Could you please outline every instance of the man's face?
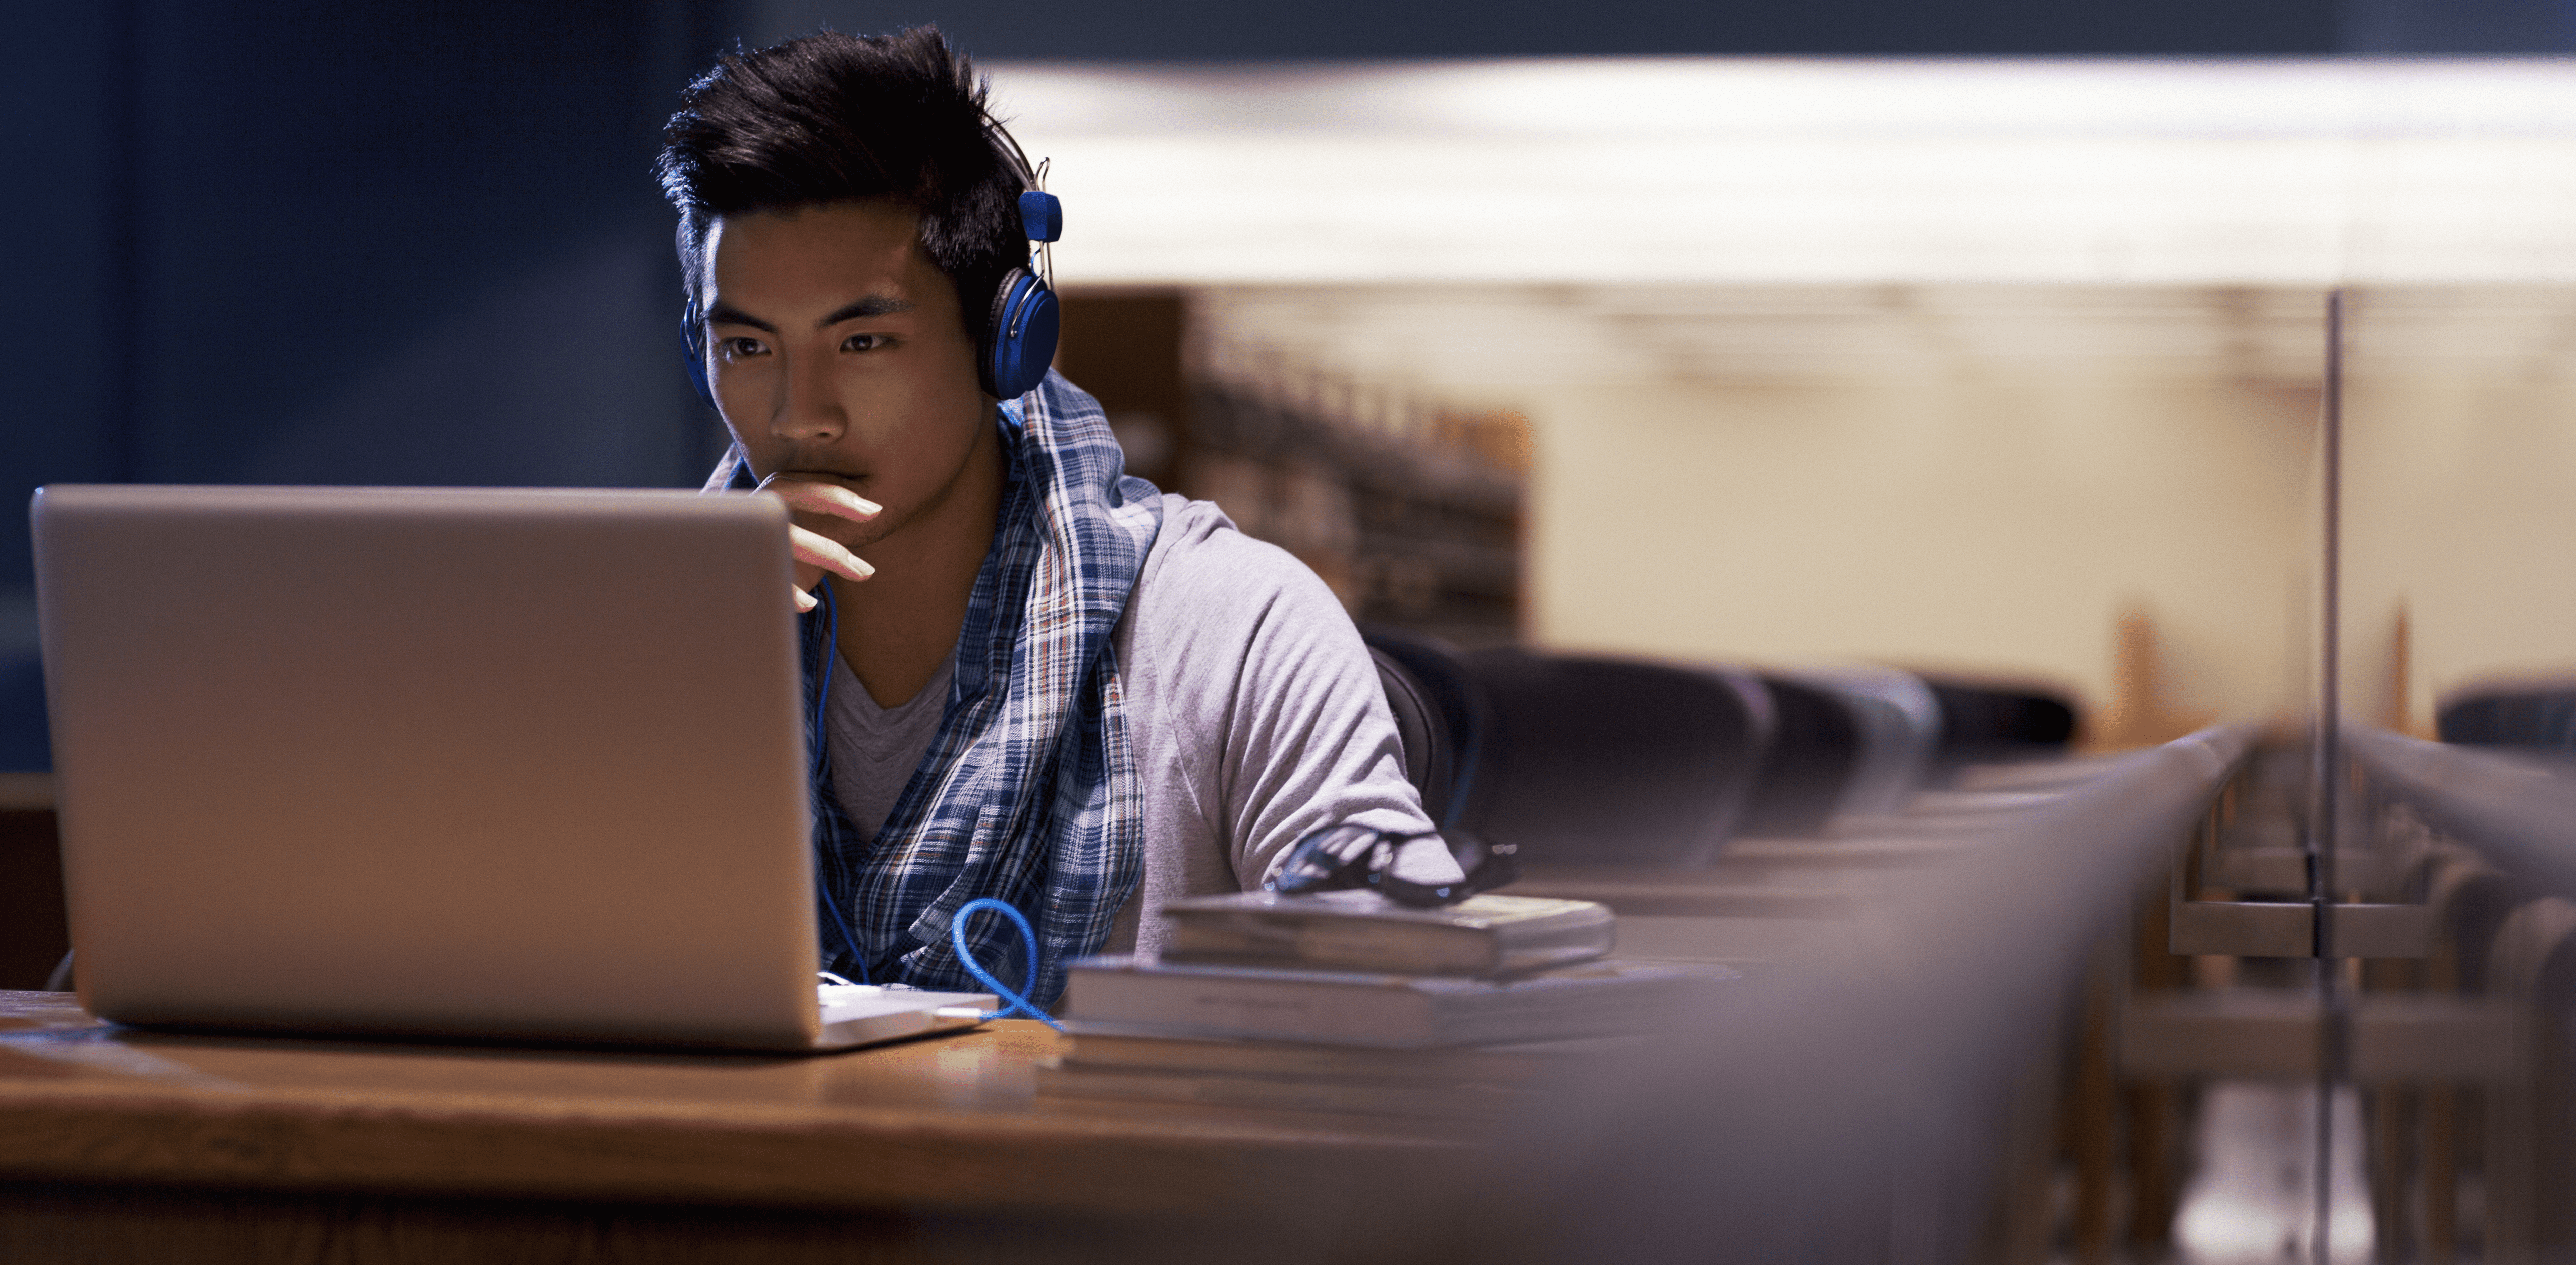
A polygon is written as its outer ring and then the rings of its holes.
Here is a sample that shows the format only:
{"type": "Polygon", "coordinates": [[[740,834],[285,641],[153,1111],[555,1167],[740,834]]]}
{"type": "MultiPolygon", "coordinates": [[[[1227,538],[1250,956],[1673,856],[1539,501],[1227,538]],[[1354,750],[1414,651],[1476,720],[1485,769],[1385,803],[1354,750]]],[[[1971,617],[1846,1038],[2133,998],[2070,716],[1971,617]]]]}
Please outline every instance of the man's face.
{"type": "Polygon", "coordinates": [[[867,523],[828,518],[799,522],[852,548],[862,547],[894,533],[953,489],[989,431],[992,401],[981,392],[952,282],[919,253],[915,213],[888,200],[868,200],[720,217],[710,227],[702,294],[708,316],[709,376],[723,416],[758,477],[807,478],[839,484],[884,508],[867,523]]]}

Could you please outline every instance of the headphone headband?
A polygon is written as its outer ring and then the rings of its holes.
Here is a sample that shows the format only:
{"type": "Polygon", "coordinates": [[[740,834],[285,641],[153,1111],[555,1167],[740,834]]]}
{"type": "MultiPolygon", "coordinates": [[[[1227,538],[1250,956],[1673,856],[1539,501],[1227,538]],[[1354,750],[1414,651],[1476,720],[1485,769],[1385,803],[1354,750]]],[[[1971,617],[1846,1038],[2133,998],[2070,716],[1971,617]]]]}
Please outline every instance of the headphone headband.
{"type": "Polygon", "coordinates": [[[1046,159],[1033,164],[1014,136],[987,110],[983,117],[998,153],[1017,170],[1025,186],[1017,201],[1025,237],[1036,246],[1026,267],[1011,269],[998,284],[978,361],[983,389],[998,399],[1013,399],[1033,389],[1044,379],[1056,349],[1060,312],[1052,287],[1051,245],[1062,233],[1062,203],[1043,188],[1049,165],[1046,159]]]}

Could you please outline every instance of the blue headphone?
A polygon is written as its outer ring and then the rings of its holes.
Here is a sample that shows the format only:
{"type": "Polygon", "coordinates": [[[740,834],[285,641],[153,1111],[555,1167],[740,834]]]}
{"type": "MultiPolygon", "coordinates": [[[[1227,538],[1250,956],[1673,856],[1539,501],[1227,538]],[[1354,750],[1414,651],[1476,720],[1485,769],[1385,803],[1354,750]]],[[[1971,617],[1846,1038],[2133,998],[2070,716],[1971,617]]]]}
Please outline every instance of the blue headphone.
{"type": "MultiPolygon", "coordinates": [[[[1039,245],[1025,266],[1012,268],[998,284],[976,361],[981,389],[998,399],[1014,399],[1038,387],[1052,362],[1061,325],[1058,304],[1051,286],[1051,255],[1045,245],[1061,238],[1063,218],[1060,200],[1043,190],[1044,165],[1032,168],[1016,141],[996,122],[988,120],[989,129],[1028,185],[1017,201],[1027,239],[1039,245]]],[[[693,296],[685,309],[679,333],[688,375],[700,398],[711,408],[717,408],[704,357],[704,319],[693,296]]]]}

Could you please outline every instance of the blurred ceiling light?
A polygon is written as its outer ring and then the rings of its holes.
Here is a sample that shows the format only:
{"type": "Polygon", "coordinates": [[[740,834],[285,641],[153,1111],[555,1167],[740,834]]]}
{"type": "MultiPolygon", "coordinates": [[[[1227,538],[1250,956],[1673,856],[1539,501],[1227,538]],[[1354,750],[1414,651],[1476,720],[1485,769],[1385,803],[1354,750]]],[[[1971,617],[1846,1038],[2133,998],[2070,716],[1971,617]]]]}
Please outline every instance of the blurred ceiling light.
{"type": "MultiPolygon", "coordinates": [[[[1286,285],[1194,286],[1193,318],[1206,368],[1222,375],[1265,377],[1301,365],[1356,382],[1396,385],[1453,399],[1506,402],[1522,388],[1648,382],[1795,382],[1991,371],[2018,374],[2057,372],[2314,387],[2322,370],[2323,302],[2316,286],[2170,285],[1591,286],[1483,284],[1286,285]]],[[[2488,381],[2576,377],[2576,286],[2409,286],[2360,287],[2349,298],[2348,362],[2358,376],[2472,374],[2488,381]]]]}
{"type": "Polygon", "coordinates": [[[1460,63],[1213,67],[995,63],[997,104],[1033,154],[1049,156],[1071,220],[1059,265],[1071,284],[1447,282],[1773,284],[2048,283],[2316,285],[2347,281],[2466,283],[2576,280],[2576,61],[1980,62],[1646,58],[1460,63]]]}

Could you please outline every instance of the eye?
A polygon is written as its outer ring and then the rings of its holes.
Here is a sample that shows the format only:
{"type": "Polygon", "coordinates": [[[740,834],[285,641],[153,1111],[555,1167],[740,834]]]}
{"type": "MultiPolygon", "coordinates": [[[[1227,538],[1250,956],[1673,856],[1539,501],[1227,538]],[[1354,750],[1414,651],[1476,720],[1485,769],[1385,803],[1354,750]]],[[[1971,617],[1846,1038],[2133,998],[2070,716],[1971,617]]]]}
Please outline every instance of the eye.
{"type": "Polygon", "coordinates": [[[861,333],[851,335],[842,342],[841,350],[851,352],[865,352],[884,349],[890,347],[894,341],[891,336],[877,333],[861,333]]]}
{"type": "Polygon", "coordinates": [[[737,360],[765,354],[768,349],[758,339],[747,337],[731,337],[719,340],[718,346],[720,354],[728,360],[737,360]]]}

